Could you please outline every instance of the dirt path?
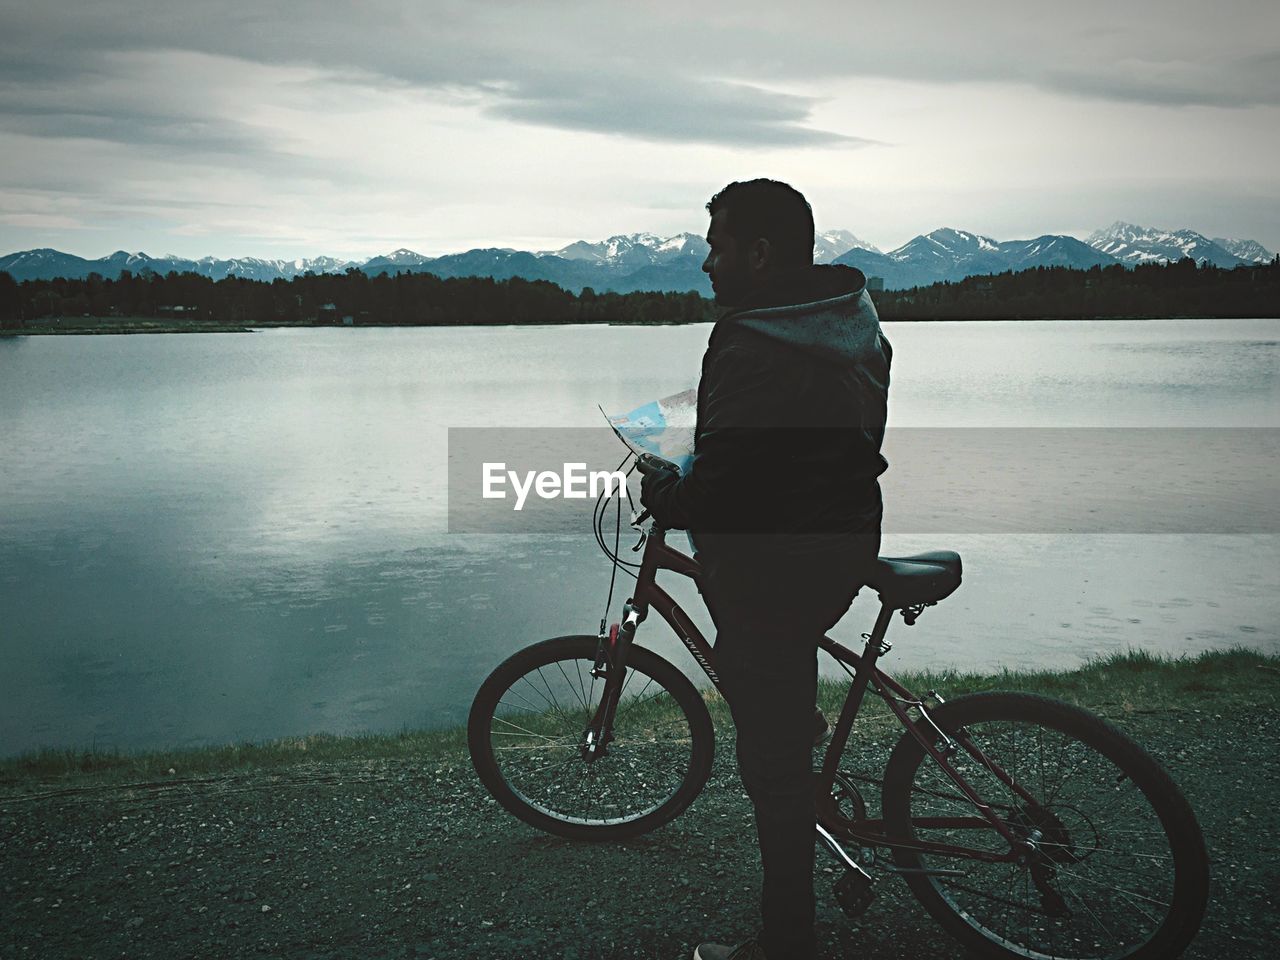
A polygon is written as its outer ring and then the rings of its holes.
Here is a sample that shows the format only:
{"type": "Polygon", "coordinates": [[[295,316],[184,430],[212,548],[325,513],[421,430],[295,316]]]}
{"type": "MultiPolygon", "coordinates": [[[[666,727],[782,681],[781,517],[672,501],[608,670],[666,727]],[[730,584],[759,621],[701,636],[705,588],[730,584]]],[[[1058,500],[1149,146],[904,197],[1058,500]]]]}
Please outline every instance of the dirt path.
{"type": "MultiPolygon", "coordinates": [[[[254,773],[120,785],[48,786],[10,783],[0,793],[0,843],[4,895],[0,903],[0,957],[153,958],[265,956],[311,958],[686,958],[700,938],[742,938],[752,933],[757,861],[728,742],[722,740],[709,789],[681,819],[643,839],[619,845],[584,845],[545,836],[511,819],[484,795],[464,755],[423,766],[397,761],[297,766],[282,774],[254,773]]],[[[1201,817],[1214,862],[1213,896],[1208,920],[1187,957],[1270,960],[1280,945],[1277,803],[1280,773],[1272,702],[1219,714],[1182,708],[1118,720],[1166,762],[1201,817]]],[[[819,880],[819,937],[826,955],[868,958],[961,956],[896,879],[879,883],[879,898],[857,926],[844,919],[819,880]]]]}

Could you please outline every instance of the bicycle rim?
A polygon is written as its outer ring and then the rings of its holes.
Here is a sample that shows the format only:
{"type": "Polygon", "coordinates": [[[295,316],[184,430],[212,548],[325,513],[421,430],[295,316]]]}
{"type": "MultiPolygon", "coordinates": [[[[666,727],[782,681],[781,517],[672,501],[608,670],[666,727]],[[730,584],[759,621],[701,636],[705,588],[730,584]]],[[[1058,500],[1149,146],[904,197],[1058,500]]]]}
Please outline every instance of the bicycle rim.
{"type": "MultiPolygon", "coordinates": [[[[903,867],[962,871],[961,877],[912,875],[908,883],[934,915],[972,947],[990,955],[1056,960],[1094,960],[1176,956],[1193,934],[1203,911],[1207,868],[1198,826],[1185,801],[1160,768],[1124,735],[1079,710],[1030,697],[988,695],[942,714],[942,728],[968,738],[982,753],[978,758],[959,748],[950,758],[955,769],[1021,840],[1032,840],[1036,849],[1020,862],[985,863],[972,859],[897,851],[896,858],[903,867]],[[1029,801],[994,774],[1002,769],[1033,798],[1029,801]]],[[[918,747],[907,794],[902,767],[886,776],[886,812],[896,833],[920,840],[1005,853],[1010,846],[994,828],[926,824],[925,818],[982,816],[935,762],[924,758],[918,747]]]]}
{"type": "Polygon", "coordinates": [[[649,653],[633,646],[609,738],[598,756],[586,750],[586,736],[599,709],[606,682],[594,673],[595,642],[550,643],[513,659],[508,670],[499,669],[482,695],[492,699],[487,729],[479,731],[497,779],[495,793],[513,813],[541,828],[581,837],[640,832],[675,816],[698,792],[708,767],[709,720],[695,690],[673,667],[649,653]],[[708,731],[694,728],[698,719],[690,698],[696,699],[708,731]]]}

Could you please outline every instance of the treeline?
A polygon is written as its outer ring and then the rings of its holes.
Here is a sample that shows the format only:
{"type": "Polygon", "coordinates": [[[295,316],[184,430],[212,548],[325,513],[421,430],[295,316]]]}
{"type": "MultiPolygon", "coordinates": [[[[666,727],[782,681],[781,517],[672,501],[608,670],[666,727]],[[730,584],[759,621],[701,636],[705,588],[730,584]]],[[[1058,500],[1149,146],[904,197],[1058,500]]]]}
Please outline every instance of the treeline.
{"type": "MultiPolygon", "coordinates": [[[[115,281],[92,273],[87,279],[30,280],[19,283],[0,271],[0,327],[20,328],[27,323],[53,317],[143,317],[250,326],[276,323],[386,325],[463,325],[608,322],[636,324],[701,322],[714,319],[713,303],[694,292],[595,293],[590,287],[576,295],[547,281],[475,277],[442,279],[426,272],[370,277],[354,268],[341,275],[317,274],[269,282],[230,278],[217,281],[193,273],[133,274],[126,271],[115,281]]],[[[1089,268],[1044,267],[874,294],[881,317],[887,320],[966,319],[1064,319],[1110,317],[1280,317],[1280,259],[1266,264],[1225,269],[1185,259],[1176,263],[1089,268]]]]}
{"type": "Polygon", "coordinates": [[[1044,267],[989,276],[973,276],[957,282],[946,282],[905,290],[887,290],[874,295],[881,318],[908,320],[943,319],[1037,319],[1198,317],[1211,318],[1246,317],[1280,317],[1280,256],[1267,264],[1226,269],[1207,264],[1198,267],[1189,257],[1176,262],[1142,265],[1130,268],[1120,265],[1084,269],[1044,267]]]}
{"type": "Polygon", "coordinates": [[[217,281],[193,273],[133,274],[125,270],[115,281],[93,273],[86,279],[27,280],[18,285],[8,273],[0,272],[0,323],[11,328],[46,317],[145,317],[244,325],[288,323],[383,325],[441,325],[550,323],[688,323],[713,319],[710,302],[696,293],[597,293],[587,287],[578,296],[547,281],[474,277],[442,279],[426,272],[370,277],[353,268],[342,274],[312,274],[269,282],[232,278],[217,281]]]}

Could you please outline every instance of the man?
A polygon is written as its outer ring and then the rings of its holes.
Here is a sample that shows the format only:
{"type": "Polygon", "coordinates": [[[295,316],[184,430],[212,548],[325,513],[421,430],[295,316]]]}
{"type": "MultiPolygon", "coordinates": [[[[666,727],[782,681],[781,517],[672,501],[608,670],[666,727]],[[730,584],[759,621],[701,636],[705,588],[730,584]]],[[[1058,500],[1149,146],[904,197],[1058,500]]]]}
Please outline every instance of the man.
{"type": "Polygon", "coordinates": [[[694,460],[685,475],[645,463],[641,498],[657,521],[670,528],[690,530],[702,569],[700,586],[716,624],[716,667],[735,722],[740,775],[753,803],[764,876],[759,938],[737,948],[703,943],[694,960],[806,960],[815,954],[813,872],[815,825],[811,747],[814,739],[818,639],[846,612],[879,545],[881,502],[877,478],[888,466],[879,452],[884,429],[891,352],[860,271],[850,267],[813,265],[813,213],[803,195],[785,183],[761,179],[729,184],[708,202],[710,251],[703,265],[724,313],[712,330],[699,381],[694,460]]]}

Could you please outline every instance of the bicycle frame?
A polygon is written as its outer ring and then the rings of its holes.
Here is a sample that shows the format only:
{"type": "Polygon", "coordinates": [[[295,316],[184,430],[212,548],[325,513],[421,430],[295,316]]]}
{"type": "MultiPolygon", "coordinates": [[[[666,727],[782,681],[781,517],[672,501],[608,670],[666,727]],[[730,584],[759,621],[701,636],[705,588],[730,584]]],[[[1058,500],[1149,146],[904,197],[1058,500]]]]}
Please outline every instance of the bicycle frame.
{"type": "MultiPolygon", "coordinates": [[[[883,604],[862,654],[824,636],[818,646],[853,671],[855,677],[826,750],[817,785],[818,825],[834,837],[866,847],[886,847],[989,862],[1013,862],[1030,849],[955,769],[947,759],[960,747],[1036,811],[1041,805],[1005,771],[990,759],[960,730],[950,737],[934,724],[924,701],[877,667],[877,659],[890,649],[884,638],[896,608],[883,604]],[[925,827],[994,829],[1011,845],[1007,853],[888,836],[883,819],[849,820],[838,812],[833,791],[839,761],[869,685],[882,698],[898,720],[971,803],[981,816],[963,817],[918,817],[914,822],[925,827]],[[914,722],[907,711],[915,706],[922,722],[914,722]],[[937,733],[936,742],[922,732],[922,728],[937,733]]],[[[659,570],[668,570],[689,578],[700,585],[701,569],[696,560],[665,543],[665,530],[655,524],[647,534],[634,593],[624,606],[624,620],[610,630],[608,647],[601,652],[615,668],[606,678],[606,692],[591,728],[603,732],[599,741],[605,745],[625,673],[626,654],[638,626],[653,608],[665,620],[719,691],[720,685],[711,645],[677,602],[655,581],[659,570]]]]}

